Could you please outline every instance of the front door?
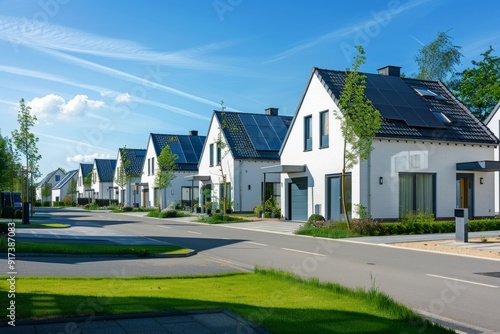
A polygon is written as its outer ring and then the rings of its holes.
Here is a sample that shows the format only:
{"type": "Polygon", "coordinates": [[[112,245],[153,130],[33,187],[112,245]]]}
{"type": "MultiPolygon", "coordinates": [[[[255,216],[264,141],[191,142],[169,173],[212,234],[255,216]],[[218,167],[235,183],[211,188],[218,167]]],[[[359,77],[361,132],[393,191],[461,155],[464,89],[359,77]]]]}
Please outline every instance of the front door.
{"type": "Polygon", "coordinates": [[[474,174],[457,174],[456,183],[456,204],[457,208],[468,208],[469,218],[470,219],[474,218],[473,197],[473,186],[474,174]]]}
{"type": "MultiPolygon", "coordinates": [[[[327,199],[326,220],[345,221],[344,212],[342,202],[342,180],[341,175],[336,175],[332,176],[327,176],[327,199]]],[[[345,177],[346,187],[345,188],[346,193],[347,205],[347,209],[349,217],[351,217],[351,191],[351,187],[352,183],[350,174],[346,174],[345,177]]]]}

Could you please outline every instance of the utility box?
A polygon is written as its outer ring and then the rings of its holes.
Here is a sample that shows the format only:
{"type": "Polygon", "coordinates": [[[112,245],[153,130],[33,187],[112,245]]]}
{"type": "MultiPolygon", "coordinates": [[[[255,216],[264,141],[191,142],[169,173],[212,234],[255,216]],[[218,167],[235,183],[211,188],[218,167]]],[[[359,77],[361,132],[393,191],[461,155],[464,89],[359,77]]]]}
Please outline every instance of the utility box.
{"type": "Polygon", "coordinates": [[[468,241],[468,209],[464,208],[458,208],[456,209],[455,210],[455,214],[456,236],[456,241],[458,242],[462,242],[467,243],[468,241]]]}

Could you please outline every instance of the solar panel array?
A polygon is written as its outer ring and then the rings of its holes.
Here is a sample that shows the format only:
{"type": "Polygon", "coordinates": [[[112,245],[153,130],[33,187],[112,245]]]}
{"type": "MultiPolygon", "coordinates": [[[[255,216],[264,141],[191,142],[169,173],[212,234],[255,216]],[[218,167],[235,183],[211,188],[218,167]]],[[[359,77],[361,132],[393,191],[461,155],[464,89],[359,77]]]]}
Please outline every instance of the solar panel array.
{"type": "Polygon", "coordinates": [[[186,166],[190,165],[197,166],[203,147],[206,136],[178,135],[152,134],[153,141],[155,142],[155,147],[158,155],[160,154],[162,149],[167,145],[169,145],[171,152],[179,157],[175,161],[177,166],[176,169],[182,169],[186,166]]]}
{"type": "Polygon", "coordinates": [[[365,93],[368,99],[371,100],[375,108],[380,111],[381,115],[386,119],[395,120],[402,120],[410,126],[432,128],[447,128],[432,112],[423,102],[419,96],[399,77],[375,75],[376,74],[367,74],[366,86],[365,93]]]}
{"type": "Polygon", "coordinates": [[[256,151],[279,151],[288,130],[288,128],[281,117],[277,116],[262,115],[256,114],[247,114],[243,113],[239,115],[242,123],[256,151]]]}

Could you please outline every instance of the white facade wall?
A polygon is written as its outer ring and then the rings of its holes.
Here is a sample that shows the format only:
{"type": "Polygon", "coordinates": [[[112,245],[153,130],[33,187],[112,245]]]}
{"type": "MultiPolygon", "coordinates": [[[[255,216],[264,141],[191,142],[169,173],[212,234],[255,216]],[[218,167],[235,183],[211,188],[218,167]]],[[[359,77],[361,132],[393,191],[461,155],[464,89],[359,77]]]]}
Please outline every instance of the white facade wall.
{"type": "Polygon", "coordinates": [[[99,176],[95,162],[93,168],[91,172],[92,174],[92,183],[90,188],[93,192],[93,199],[116,199],[116,189],[111,189],[113,186],[113,182],[100,182],[99,176]]]}
{"type": "MultiPolygon", "coordinates": [[[[494,133],[497,138],[500,138],[500,105],[496,105],[498,106],[492,111],[493,115],[487,124],[488,128],[494,133]]],[[[500,213],[500,177],[499,172],[494,172],[494,181],[495,211],[496,215],[500,213]]],[[[500,153],[500,146],[495,149],[494,158],[495,161],[499,161],[500,156],[499,151],[500,153]]]]}
{"type": "MultiPolygon", "coordinates": [[[[59,167],[54,173],[46,182],[47,183],[51,184],[51,187],[54,187],[58,182],[64,178],[65,174],[59,167]]],[[[36,188],[36,199],[39,200],[46,201],[50,201],[52,198],[52,196],[44,197],[42,195],[42,186],[44,185],[39,185],[41,186],[36,188]]]]}
{"type": "MultiPolygon", "coordinates": [[[[369,159],[353,167],[352,171],[345,171],[352,174],[352,203],[366,206],[374,218],[399,219],[399,172],[436,173],[436,218],[453,217],[456,206],[457,176],[456,163],[498,159],[498,152],[493,145],[470,145],[433,142],[375,139],[373,145],[374,149],[369,159]],[[409,161],[410,156],[419,156],[420,165],[411,167],[409,163],[405,165],[402,161],[409,161]],[[380,186],[380,177],[384,178],[380,186]]],[[[320,204],[320,214],[326,216],[327,187],[326,175],[341,174],[342,170],[343,139],[340,132],[339,121],[334,117],[333,110],[338,110],[332,99],[316,76],[313,76],[293,124],[281,156],[281,165],[306,165],[306,171],[302,173],[281,174],[281,181],[283,185],[289,178],[308,177],[308,216],[315,212],[315,205],[320,204]],[[329,110],[329,148],[319,148],[320,120],[320,112],[329,110]],[[312,115],[312,151],[304,151],[304,117],[312,115]]],[[[474,174],[474,216],[493,216],[495,212],[495,202],[493,198],[494,187],[499,185],[494,180],[493,173],[463,171],[458,173],[474,174]],[[481,185],[480,178],[484,181],[481,185]]],[[[287,200],[282,192],[281,204],[282,212],[287,213],[287,200]]],[[[355,211],[352,217],[356,217],[355,211]]]]}
{"type": "Polygon", "coordinates": [[[77,186],[78,198],[90,198],[92,195],[91,191],[89,189],[91,188],[86,188],[83,183],[84,181],[84,177],[82,173],[82,169],[80,167],[77,176],[77,186]]]}
{"type": "MultiPolygon", "coordinates": [[[[223,183],[222,173],[226,175],[226,182],[231,184],[231,199],[233,202],[233,210],[240,212],[250,212],[261,203],[262,185],[264,178],[261,168],[264,167],[278,165],[280,161],[266,160],[235,160],[228,147],[222,150],[222,172],[217,164],[217,142],[219,131],[219,124],[216,118],[212,116],[212,121],[208,133],[203,151],[200,159],[198,175],[210,176],[211,180],[204,183],[200,185],[200,192],[203,184],[212,184],[212,197],[219,199],[223,197],[223,194],[219,194],[219,184],[223,183]],[[214,164],[210,167],[210,144],[213,144],[213,150],[214,164]]],[[[269,173],[266,177],[266,182],[280,182],[279,175],[269,173]]],[[[225,137],[222,141],[226,142],[225,137]]],[[[202,197],[200,193],[200,200],[202,197]]]]}
{"type": "Polygon", "coordinates": [[[117,157],[117,161],[113,179],[113,187],[117,187],[118,195],[114,198],[118,200],[118,203],[122,204],[122,203],[126,206],[134,206],[134,203],[140,203],[141,199],[141,195],[140,192],[134,193],[134,183],[141,183],[141,178],[132,178],[122,189],[116,182],[117,177],[118,179],[119,171],[123,163],[120,152],[119,152],[117,157]]]}
{"type": "MultiPolygon", "coordinates": [[[[66,195],[70,195],[71,196],[72,195],[67,192],[69,192],[69,188],[72,182],[72,180],[75,180],[76,182],[77,174],[75,174],[72,179],[67,180],[67,181],[61,188],[52,190],[52,200],[53,202],[58,201],[62,201],[62,198],[66,196],[66,195]]],[[[74,197],[76,200],[76,195],[74,197]]]]}

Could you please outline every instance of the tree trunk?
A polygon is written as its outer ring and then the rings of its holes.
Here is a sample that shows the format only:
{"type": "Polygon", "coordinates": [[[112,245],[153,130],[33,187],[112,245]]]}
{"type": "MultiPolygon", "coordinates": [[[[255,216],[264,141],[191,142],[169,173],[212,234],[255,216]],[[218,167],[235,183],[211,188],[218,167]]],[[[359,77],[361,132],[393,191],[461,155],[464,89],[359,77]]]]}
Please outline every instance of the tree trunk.
{"type": "MultiPolygon", "coordinates": [[[[351,230],[350,222],[347,210],[346,196],[345,191],[345,171],[346,159],[345,155],[347,146],[346,140],[344,139],[343,163],[343,167],[342,171],[341,182],[342,204],[343,210],[346,223],[348,230],[351,230]]],[[[345,134],[344,137],[345,138],[345,134]]]]}

